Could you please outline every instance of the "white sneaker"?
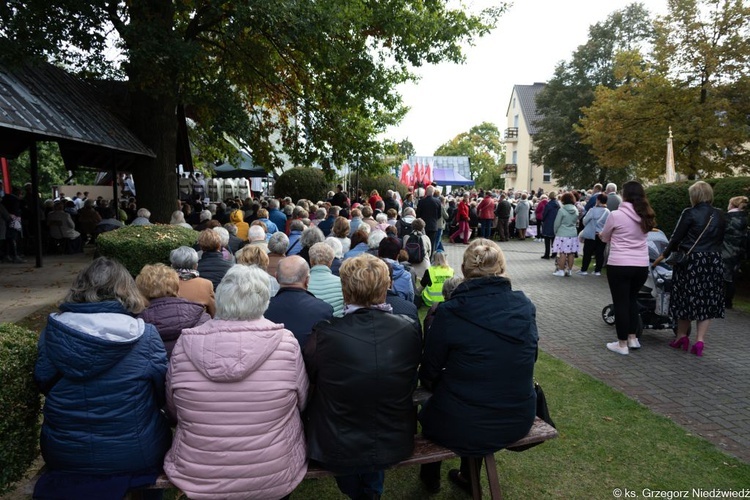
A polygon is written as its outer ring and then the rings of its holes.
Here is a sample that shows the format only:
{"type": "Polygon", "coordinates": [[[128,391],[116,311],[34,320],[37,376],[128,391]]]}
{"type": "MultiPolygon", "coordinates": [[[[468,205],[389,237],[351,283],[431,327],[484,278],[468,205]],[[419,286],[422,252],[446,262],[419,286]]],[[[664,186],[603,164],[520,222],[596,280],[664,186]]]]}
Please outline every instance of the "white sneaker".
{"type": "Polygon", "coordinates": [[[569,277],[571,276],[571,272],[568,270],[566,270],[564,274],[565,277],[569,277]]]}
{"type": "Polygon", "coordinates": [[[589,274],[588,272],[579,270],[579,271],[576,272],[577,275],[583,276],[587,276],[589,274]]]}
{"type": "Polygon", "coordinates": [[[594,276],[601,276],[601,272],[594,272],[594,276]]]}
{"type": "Polygon", "coordinates": [[[565,272],[562,270],[558,270],[551,274],[553,274],[553,276],[561,276],[559,277],[565,276],[565,272]]]}
{"type": "Polygon", "coordinates": [[[637,338],[632,340],[629,339],[628,342],[628,348],[633,349],[639,349],[641,348],[641,344],[640,344],[638,339],[637,338]]]}
{"type": "Polygon", "coordinates": [[[628,355],[629,351],[628,347],[621,347],[618,341],[614,341],[616,342],[607,343],[606,345],[607,349],[613,352],[623,355],[628,355]]]}

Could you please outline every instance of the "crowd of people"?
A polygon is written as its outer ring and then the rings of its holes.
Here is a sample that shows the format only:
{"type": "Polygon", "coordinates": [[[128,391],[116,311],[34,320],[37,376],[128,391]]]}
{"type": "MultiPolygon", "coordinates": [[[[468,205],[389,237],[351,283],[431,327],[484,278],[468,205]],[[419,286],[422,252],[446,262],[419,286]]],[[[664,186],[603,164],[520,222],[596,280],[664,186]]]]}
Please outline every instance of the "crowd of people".
{"type": "MultiPolygon", "coordinates": [[[[679,326],[672,347],[688,350],[691,321],[698,331],[691,352],[702,357],[711,319],[724,317],[747,243],[747,197],[732,198],[726,214],[712,207],[711,185],[699,181],[689,188],[691,207],[685,210],[662,256],[650,262],[647,241],[657,222],[641,183],[630,181],[619,192],[614,184],[578,191],[528,193],[496,190],[442,194],[434,185],[402,199],[395,191],[350,197],[340,185],[325,201],[278,199],[180,203],[170,223],[196,230],[196,245],[174,248],[168,264],[146,265],[134,280],[117,261],[99,258],[80,273],[58,313],[52,314],[41,336],[35,379],[46,397],[41,447],[49,471],[37,485],[39,492],[70,491],[72,498],[94,489],[118,494],[151,483],[161,470],[190,498],[286,498],[303,479],[311,460],[334,472],[339,489],[351,498],[379,498],[384,488],[384,469],[410,456],[417,422],[411,396],[418,382],[433,393],[419,414],[423,435],[466,458],[447,477],[469,492],[468,459],[498,450],[526,435],[533,422],[537,402],[532,380],[538,340],[534,304],[521,292],[512,290],[499,241],[533,239],[544,242],[543,259],[555,259],[554,276],[571,276],[577,254],[584,255],[579,275],[586,276],[593,258],[595,276],[606,272],[615,313],[617,341],[606,344],[610,351],[623,355],[640,348],[637,295],[651,267],[675,252],[686,253],[685,262],[676,266],[670,313],[679,326]],[[460,274],[447,263],[443,234],[454,245],[465,244],[460,274]],[[419,306],[430,307],[423,325],[418,316],[419,306]]],[[[440,463],[423,466],[419,476],[428,492],[440,490],[440,463]]],[[[148,210],[139,208],[130,223],[150,224],[148,210]]]]}

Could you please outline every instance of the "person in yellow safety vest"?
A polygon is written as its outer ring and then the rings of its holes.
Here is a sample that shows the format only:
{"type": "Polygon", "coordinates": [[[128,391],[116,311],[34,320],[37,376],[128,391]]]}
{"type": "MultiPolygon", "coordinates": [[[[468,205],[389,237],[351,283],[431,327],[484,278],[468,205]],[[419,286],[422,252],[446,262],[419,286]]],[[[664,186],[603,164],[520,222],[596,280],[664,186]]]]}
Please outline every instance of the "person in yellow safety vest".
{"type": "Polygon", "coordinates": [[[424,304],[430,306],[434,303],[442,302],[444,300],[442,292],[443,287],[443,283],[454,275],[454,271],[447,263],[444,252],[437,252],[433,254],[431,267],[426,270],[420,282],[423,288],[421,297],[424,304]]]}

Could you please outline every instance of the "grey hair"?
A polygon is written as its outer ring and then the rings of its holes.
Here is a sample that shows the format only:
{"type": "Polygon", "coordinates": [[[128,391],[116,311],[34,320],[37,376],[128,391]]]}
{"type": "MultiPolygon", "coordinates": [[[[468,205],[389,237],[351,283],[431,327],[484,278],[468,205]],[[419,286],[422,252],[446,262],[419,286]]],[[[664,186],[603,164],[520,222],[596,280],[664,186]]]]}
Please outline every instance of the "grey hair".
{"type": "Polygon", "coordinates": [[[147,219],[151,217],[151,214],[149,210],[145,208],[142,208],[137,211],[137,217],[142,217],[147,218],[147,219]]]}
{"type": "Polygon", "coordinates": [[[249,266],[238,264],[229,269],[218,286],[215,293],[216,303],[215,319],[239,321],[255,320],[261,318],[268,307],[270,299],[269,278],[267,273],[255,265],[249,266]]]}
{"type": "Polygon", "coordinates": [[[217,205],[213,203],[210,203],[207,208],[212,215],[212,216],[216,214],[217,210],[217,205]]]}
{"type": "Polygon", "coordinates": [[[170,224],[174,225],[179,224],[186,223],[185,219],[184,214],[181,210],[175,210],[171,215],[170,224]]]}
{"type": "Polygon", "coordinates": [[[403,209],[403,215],[406,216],[410,215],[412,216],[416,216],[415,210],[411,207],[407,207],[403,209]]]}
{"type": "Polygon", "coordinates": [[[266,233],[261,226],[257,225],[249,227],[248,233],[248,237],[249,241],[261,241],[266,239],[266,233]]]}
{"type": "Polygon", "coordinates": [[[129,313],[138,314],[146,308],[146,300],[138,289],[134,280],[125,267],[117,261],[103,257],[99,257],[79,272],[63,302],[92,303],[117,300],[129,313]]]}
{"type": "Polygon", "coordinates": [[[187,246],[180,246],[170,252],[170,262],[173,268],[178,269],[195,269],[197,266],[199,258],[197,252],[194,248],[187,246]]]}
{"type": "Polygon", "coordinates": [[[211,220],[211,219],[213,215],[209,210],[204,210],[200,212],[200,214],[199,218],[201,222],[207,220],[211,220]]]}
{"type": "Polygon", "coordinates": [[[327,214],[326,210],[323,208],[318,208],[315,213],[315,218],[318,219],[325,219],[327,214]]]}
{"type": "Polygon", "coordinates": [[[223,227],[228,231],[230,235],[232,235],[236,236],[237,232],[237,227],[235,224],[231,223],[225,223],[223,227]]]}
{"type": "Polygon", "coordinates": [[[229,234],[228,230],[223,227],[214,227],[213,230],[214,231],[219,234],[219,235],[221,242],[221,246],[223,247],[227,247],[229,242],[229,234]]]}
{"type": "Polygon", "coordinates": [[[294,206],[288,204],[287,206],[286,204],[282,210],[283,213],[288,217],[292,216],[294,210],[294,206]]]}
{"type": "Polygon", "coordinates": [[[376,221],[381,224],[387,222],[387,215],[383,213],[379,213],[376,217],[376,221]]]}
{"type": "Polygon", "coordinates": [[[300,245],[303,247],[310,247],[316,243],[325,241],[325,237],[322,231],[317,227],[313,226],[305,229],[302,233],[300,237],[300,245]]]}
{"type": "Polygon", "coordinates": [[[329,266],[332,262],[335,256],[333,248],[327,244],[327,239],[326,241],[314,244],[309,251],[309,260],[311,266],[318,265],[324,265],[329,266]]]}
{"type": "Polygon", "coordinates": [[[606,186],[606,192],[609,193],[616,192],[617,190],[617,185],[614,183],[608,183],[606,186]]]}
{"type": "Polygon", "coordinates": [[[463,278],[457,276],[453,276],[444,281],[443,286],[442,293],[445,300],[449,300],[453,292],[458,285],[463,282],[463,278]]]}
{"type": "Polygon", "coordinates": [[[295,220],[292,220],[289,227],[291,232],[292,231],[304,231],[306,226],[305,225],[302,220],[298,219],[293,219],[295,220]]]}
{"type": "Polygon", "coordinates": [[[288,285],[298,283],[303,283],[309,275],[309,266],[303,258],[297,255],[294,255],[280,260],[277,267],[276,276],[279,285],[288,285]]]}
{"type": "Polygon", "coordinates": [[[278,209],[280,205],[278,200],[276,199],[270,199],[268,202],[268,208],[271,209],[278,209]]]}
{"type": "Polygon", "coordinates": [[[271,252],[276,254],[283,255],[286,251],[289,245],[289,240],[286,234],[282,231],[278,231],[273,234],[268,242],[268,247],[271,252]]]}
{"type": "Polygon", "coordinates": [[[368,238],[368,247],[371,249],[378,249],[380,243],[386,236],[385,232],[378,230],[374,230],[376,231],[371,232],[368,238]]]}
{"type": "Polygon", "coordinates": [[[334,253],[334,257],[339,258],[339,259],[343,258],[343,246],[341,240],[335,237],[329,237],[323,242],[333,249],[334,253]]]}

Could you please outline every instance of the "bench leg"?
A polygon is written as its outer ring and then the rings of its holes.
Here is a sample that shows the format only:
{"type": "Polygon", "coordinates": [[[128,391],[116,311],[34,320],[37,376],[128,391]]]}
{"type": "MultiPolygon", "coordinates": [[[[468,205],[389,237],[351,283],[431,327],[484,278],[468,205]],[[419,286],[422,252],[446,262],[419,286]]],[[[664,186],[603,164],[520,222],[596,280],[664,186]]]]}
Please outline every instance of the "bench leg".
{"type": "Polygon", "coordinates": [[[470,457],[466,459],[469,461],[469,479],[471,484],[472,494],[473,500],[481,500],[482,496],[482,490],[480,476],[481,468],[481,464],[482,458],[470,457]]]}
{"type": "Polygon", "coordinates": [[[490,490],[492,500],[502,500],[502,494],[500,489],[499,480],[497,472],[497,468],[494,454],[487,454],[484,459],[490,490]]]}

